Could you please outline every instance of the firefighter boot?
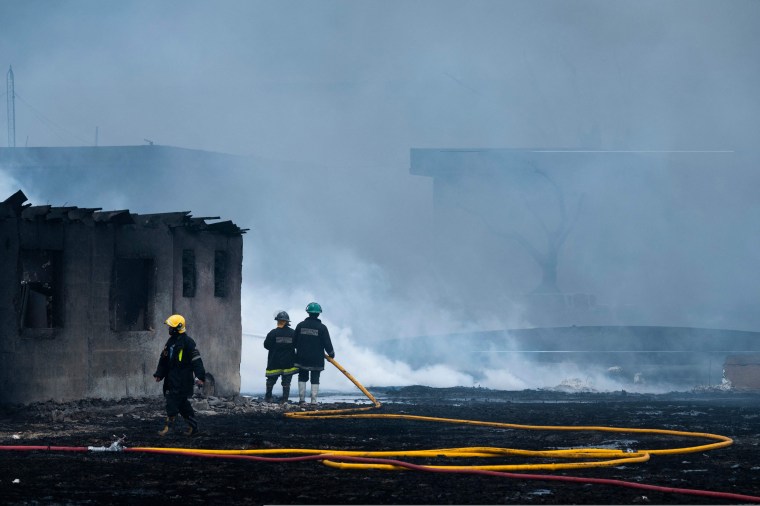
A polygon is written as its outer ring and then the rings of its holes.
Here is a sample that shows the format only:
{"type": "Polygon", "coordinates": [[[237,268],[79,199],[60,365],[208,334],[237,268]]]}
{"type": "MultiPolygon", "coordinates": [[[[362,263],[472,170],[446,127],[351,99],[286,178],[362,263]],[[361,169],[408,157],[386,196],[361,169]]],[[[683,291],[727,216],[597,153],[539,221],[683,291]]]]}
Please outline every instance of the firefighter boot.
{"type": "Polygon", "coordinates": [[[305,400],[305,398],[306,382],[300,382],[299,380],[298,384],[299,394],[299,404],[304,404],[305,400]]]}
{"type": "Polygon", "coordinates": [[[188,427],[184,433],[187,436],[196,436],[199,432],[198,423],[194,416],[185,417],[186,423],[187,421],[188,427]]]}
{"type": "Polygon", "coordinates": [[[272,403],[272,395],[273,385],[266,384],[266,391],[264,401],[268,403],[272,403]]]}
{"type": "Polygon", "coordinates": [[[280,404],[285,404],[288,402],[290,387],[288,386],[283,386],[282,389],[282,397],[280,401],[280,404]]]}
{"type": "Polygon", "coordinates": [[[173,427],[175,419],[175,417],[166,417],[165,424],[164,428],[158,432],[158,435],[163,436],[167,435],[173,427]]]}
{"type": "Polygon", "coordinates": [[[317,402],[318,392],[319,388],[319,384],[312,384],[311,387],[311,403],[314,404],[317,402]]]}

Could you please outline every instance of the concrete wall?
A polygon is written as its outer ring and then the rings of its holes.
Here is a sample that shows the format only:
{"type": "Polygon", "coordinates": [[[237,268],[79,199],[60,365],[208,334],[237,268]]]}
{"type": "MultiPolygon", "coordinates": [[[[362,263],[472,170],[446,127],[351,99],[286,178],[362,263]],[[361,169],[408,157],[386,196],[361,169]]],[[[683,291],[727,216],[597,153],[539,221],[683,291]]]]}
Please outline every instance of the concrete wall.
{"type": "MultiPolygon", "coordinates": [[[[134,225],[109,227],[104,233],[93,236],[91,252],[92,257],[89,263],[91,272],[90,295],[92,315],[81,315],[83,326],[87,326],[87,320],[92,322],[88,336],[89,376],[87,397],[120,397],[137,396],[158,393],[159,389],[152,377],[162,345],[165,329],[162,321],[171,314],[171,284],[173,276],[172,237],[168,227],[142,228],[134,225]],[[151,330],[117,331],[113,329],[113,316],[110,302],[115,258],[134,258],[153,259],[153,284],[149,298],[152,308],[147,325],[151,330]]],[[[80,295],[86,298],[86,292],[80,295]]]]}
{"type": "Polygon", "coordinates": [[[727,357],[724,366],[724,377],[732,383],[733,389],[747,391],[760,391],[760,353],[733,355],[727,357]]]}
{"type": "Polygon", "coordinates": [[[215,376],[217,393],[231,395],[239,393],[240,385],[239,369],[242,340],[240,301],[242,250],[242,236],[204,231],[188,232],[184,227],[172,227],[160,222],[151,226],[71,220],[25,219],[0,216],[0,382],[0,403],[25,403],[50,399],[62,401],[84,398],[117,398],[160,394],[160,386],[152,377],[160,352],[168,335],[164,320],[175,311],[187,317],[189,334],[197,341],[207,370],[215,376]],[[53,328],[23,328],[20,324],[21,263],[20,252],[27,249],[60,251],[63,292],[62,324],[53,328]],[[115,262],[118,258],[143,259],[151,266],[148,306],[143,329],[120,331],[114,328],[113,286],[115,262]],[[182,297],[181,253],[183,248],[195,248],[198,267],[198,288],[195,298],[182,297]],[[214,253],[217,249],[228,251],[229,265],[226,297],[213,297],[214,253]]]}
{"type": "Polygon", "coordinates": [[[195,340],[207,371],[214,375],[216,395],[230,395],[240,393],[240,373],[242,328],[241,315],[242,236],[206,235],[200,236],[181,229],[175,229],[173,258],[175,265],[181,266],[183,249],[193,249],[195,253],[196,277],[195,297],[183,297],[182,268],[174,268],[173,295],[173,311],[186,317],[187,333],[195,340]],[[226,293],[223,297],[215,296],[215,254],[217,250],[227,252],[226,293]]]}

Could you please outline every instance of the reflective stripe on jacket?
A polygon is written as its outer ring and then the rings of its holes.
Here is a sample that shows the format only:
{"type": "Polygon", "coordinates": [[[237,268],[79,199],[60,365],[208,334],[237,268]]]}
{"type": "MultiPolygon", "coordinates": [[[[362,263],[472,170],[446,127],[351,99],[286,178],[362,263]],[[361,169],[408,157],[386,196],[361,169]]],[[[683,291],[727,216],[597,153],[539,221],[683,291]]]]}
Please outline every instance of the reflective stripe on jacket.
{"type": "Polygon", "coordinates": [[[295,354],[295,350],[293,342],[294,330],[288,326],[275,328],[268,333],[263,344],[265,349],[269,350],[266,371],[266,376],[272,376],[280,374],[292,374],[298,370],[294,367],[295,354]],[[292,370],[294,372],[285,372],[292,370]]]}
{"type": "Polygon", "coordinates": [[[317,316],[309,316],[295,327],[294,343],[296,348],[296,355],[295,366],[301,369],[312,370],[324,370],[324,353],[333,354],[334,352],[328,329],[317,316]]]}
{"type": "Polygon", "coordinates": [[[172,336],[168,339],[160,356],[154,376],[164,379],[163,391],[191,396],[193,392],[194,376],[205,382],[205,368],[195,342],[187,333],[172,336]]]}

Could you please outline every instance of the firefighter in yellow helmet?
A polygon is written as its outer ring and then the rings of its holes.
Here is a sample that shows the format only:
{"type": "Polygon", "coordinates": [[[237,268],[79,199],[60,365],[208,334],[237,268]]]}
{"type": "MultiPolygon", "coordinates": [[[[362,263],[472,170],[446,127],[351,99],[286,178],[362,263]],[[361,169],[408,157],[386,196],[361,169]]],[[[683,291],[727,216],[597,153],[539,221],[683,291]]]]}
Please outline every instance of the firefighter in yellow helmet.
{"type": "Polygon", "coordinates": [[[162,436],[168,434],[173,427],[176,415],[180,414],[185,420],[189,426],[185,433],[187,435],[196,435],[199,429],[194,411],[188,399],[193,394],[194,376],[198,385],[202,385],[206,379],[205,368],[195,342],[186,332],[186,323],[184,317],[178,314],[173,314],[165,322],[169,331],[169,337],[161,353],[156,371],[153,375],[156,381],[163,381],[163,391],[166,401],[166,422],[164,428],[158,433],[162,436]]]}

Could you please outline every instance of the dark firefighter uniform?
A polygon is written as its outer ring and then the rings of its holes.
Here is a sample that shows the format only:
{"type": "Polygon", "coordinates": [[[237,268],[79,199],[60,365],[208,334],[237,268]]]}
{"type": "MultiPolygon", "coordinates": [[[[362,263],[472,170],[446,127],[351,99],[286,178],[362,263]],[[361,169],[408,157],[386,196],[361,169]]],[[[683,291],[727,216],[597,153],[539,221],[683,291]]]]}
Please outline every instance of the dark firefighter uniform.
{"type": "Polygon", "coordinates": [[[265,399],[268,403],[272,398],[272,390],[277,381],[278,377],[282,377],[281,383],[283,390],[282,403],[288,400],[289,392],[292,376],[298,372],[298,368],[294,366],[295,356],[295,350],[293,341],[294,331],[291,327],[286,325],[274,329],[269,332],[266,337],[263,345],[268,351],[267,367],[265,372],[266,378],[266,392],[265,399]]]}
{"type": "Polygon", "coordinates": [[[175,418],[178,413],[185,419],[190,427],[186,434],[191,435],[198,431],[198,426],[194,411],[188,399],[193,394],[194,382],[194,376],[205,382],[205,369],[195,341],[185,332],[172,334],[167,341],[160,356],[154,377],[158,380],[163,379],[163,391],[166,401],[167,424],[163,433],[167,433],[173,424],[175,418]]]}
{"type": "Polygon", "coordinates": [[[324,368],[325,361],[324,356],[325,352],[333,359],[335,354],[328,329],[321,321],[318,313],[309,313],[308,317],[295,327],[294,343],[296,350],[295,366],[299,368],[299,402],[304,403],[306,383],[311,375],[311,402],[316,403],[318,394],[321,372],[324,368]]]}
{"type": "Polygon", "coordinates": [[[296,350],[296,355],[295,366],[302,370],[313,371],[320,371],[324,370],[324,356],[325,352],[330,356],[334,356],[334,352],[329,332],[326,326],[324,325],[316,314],[311,314],[295,327],[294,343],[296,350]]]}

